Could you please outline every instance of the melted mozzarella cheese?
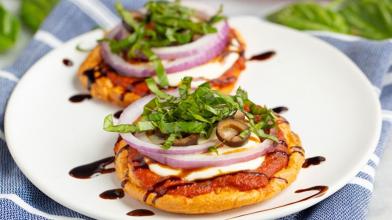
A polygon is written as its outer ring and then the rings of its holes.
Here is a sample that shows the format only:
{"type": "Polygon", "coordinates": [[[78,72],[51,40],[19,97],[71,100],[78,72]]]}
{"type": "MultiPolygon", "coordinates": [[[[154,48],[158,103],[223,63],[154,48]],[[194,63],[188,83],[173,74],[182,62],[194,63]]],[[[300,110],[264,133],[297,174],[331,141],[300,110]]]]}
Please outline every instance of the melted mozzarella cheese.
{"type": "Polygon", "coordinates": [[[201,84],[205,82],[205,80],[211,80],[219,77],[232,67],[236,61],[239,57],[238,53],[234,52],[230,52],[227,56],[224,57],[222,61],[209,62],[205,64],[186,70],[182,71],[172,74],[168,74],[168,79],[170,86],[176,86],[180,83],[183,78],[187,76],[191,76],[194,78],[198,78],[202,80],[195,81],[196,85],[192,85],[197,87],[197,84],[201,84]]]}
{"type": "MultiPolygon", "coordinates": [[[[263,162],[265,157],[261,156],[249,161],[241,162],[228,165],[224,166],[210,167],[199,169],[195,169],[189,172],[185,171],[186,175],[183,175],[183,169],[172,168],[158,163],[154,163],[150,161],[147,161],[150,170],[158,175],[163,176],[178,176],[183,178],[187,181],[191,181],[195,180],[206,179],[221,175],[240,171],[245,170],[253,170],[259,167],[263,162]]],[[[241,147],[237,148],[233,148],[228,146],[223,146],[218,148],[218,155],[235,153],[237,152],[246,150],[255,147],[259,143],[256,135],[252,133],[250,140],[246,144],[241,147]]],[[[205,153],[214,157],[218,157],[215,152],[205,153]]],[[[213,134],[211,139],[217,139],[213,134]]],[[[184,155],[184,157],[193,156],[191,155],[184,155]]]]}

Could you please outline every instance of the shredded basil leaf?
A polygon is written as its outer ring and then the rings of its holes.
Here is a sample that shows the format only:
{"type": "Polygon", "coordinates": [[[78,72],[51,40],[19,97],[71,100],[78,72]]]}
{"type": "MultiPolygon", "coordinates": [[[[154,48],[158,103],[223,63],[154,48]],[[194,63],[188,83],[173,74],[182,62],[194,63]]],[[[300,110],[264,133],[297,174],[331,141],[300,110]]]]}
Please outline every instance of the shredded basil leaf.
{"type": "Polygon", "coordinates": [[[124,125],[114,125],[111,116],[105,117],[104,129],[108,131],[121,132],[136,132],[150,130],[157,130],[168,137],[162,147],[165,149],[169,149],[176,137],[180,137],[185,134],[197,134],[208,139],[219,121],[232,117],[235,112],[239,110],[243,112],[247,118],[249,129],[244,131],[239,135],[246,137],[251,132],[264,139],[270,139],[277,142],[277,137],[265,133],[265,131],[276,127],[276,117],[273,111],[263,106],[257,105],[250,101],[246,92],[242,89],[238,89],[236,95],[231,96],[223,94],[218,91],[211,89],[210,84],[202,84],[192,92],[191,88],[192,78],[186,76],[181,82],[179,88],[180,96],[172,96],[159,89],[154,80],[150,78],[146,80],[147,85],[152,93],[157,96],[144,106],[141,120],[128,126],[124,125]]]}
{"type": "Polygon", "coordinates": [[[179,89],[180,97],[183,99],[187,97],[189,93],[190,87],[191,87],[192,77],[186,77],[184,78],[183,78],[178,88],[179,89]]]}
{"type": "Polygon", "coordinates": [[[171,96],[161,91],[157,86],[155,82],[152,78],[149,78],[145,80],[148,87],[150,91],[159,97],[165,99],[170,98],[171,96]]]}
{"type": "Polygon", "coordinates": [[[212,152],[216,154],[216,155],[220,155],[219,154],[218,150],[216,146],[212,146],[208,148],[208,152],[212,152]]]}
{"type": "Polygon", "coordinates": [[[161,146],[161,148],[166,149],[166,150],[170,149],[173,143],[177,136],[174,132],[173,134],[170,134],[169,136],[161,146]]]}
{"type": "Polygon", "coordinates": [[[224,19],[226,19],[226,17],[222,15],[223,13],[223,5],[221,4],[218,10],[215,15],[210,18],[209,20],[209,24],[214,24],[224,19]]]}
{"type": "Polygon", "coordinates": [[[125,133],[130,133],[137,132],[138,130],[137,126],[136,126],[132,124],[128,124],[114,125],[113,122],[113,115],[111,114],[107,116],[106,116],[104,120],[104,124],[103,129],[106,131],[110,132],[125,133]]]}

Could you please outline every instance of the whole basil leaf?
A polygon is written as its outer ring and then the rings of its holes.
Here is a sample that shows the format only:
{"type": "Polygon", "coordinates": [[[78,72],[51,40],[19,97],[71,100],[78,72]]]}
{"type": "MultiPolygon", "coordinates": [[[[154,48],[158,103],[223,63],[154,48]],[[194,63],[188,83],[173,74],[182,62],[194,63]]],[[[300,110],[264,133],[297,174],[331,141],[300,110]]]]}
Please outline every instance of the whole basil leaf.
{"type": "Polygon", "coordinates": [[[347,23],[343,16],[329,8],[325,7],[313,2],[304,2],[300,3],[295,3],[288,6],[268,16],[267,19],[273,22],[277,23],[301,30],[320,30],[336,32],[345,33],[349,33],[349,28],[347,23]]]}
{"type": "Polygon", "coordinates": [[[348,0],[343,2],[340,9],[340,13],[342,14],[349,24],[351,34],[358,35],[367,38],[377,40],[387,39],[392,37],[392,0],[348,0]]]}
{"type": "Polygon", "coordinates": [[[0,52],[3,52],[7,50],[13,46],[17,40],[19,35],[20,27],[20,21],[9,12],[0,4],[0,52]]]}
{"type": "Polygon", "coordinates": [[[36,31],[55,5],[57,4],[58,0],[22,0],[21,6],[21,10],[20,12],[22,21],[23,21],[25,25],[31,29],[31,30],[36,31]]]}

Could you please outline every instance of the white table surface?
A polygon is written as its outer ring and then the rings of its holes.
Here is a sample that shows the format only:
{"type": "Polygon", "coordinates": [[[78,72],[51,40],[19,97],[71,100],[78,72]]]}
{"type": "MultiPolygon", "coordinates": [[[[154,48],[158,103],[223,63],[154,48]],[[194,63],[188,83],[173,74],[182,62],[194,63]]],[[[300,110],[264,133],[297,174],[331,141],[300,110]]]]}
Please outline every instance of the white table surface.
{"type": "MultiPolygon", "coordinates": [[[[387,148],[385,150],[376,174],[376,184],[375,182],[373,197],[370,204],[368,219],[383,220],[391,219],[390,213],[392,213],[392,175],[390,175],[390,167],[392,167],[392,147],[392,141],[390,141],[387,148]]],[[[207,2],[213,6],[217,6],[224,1],[225,5],[225,13],[229,15],[250,15],[263,16],[289,2],[289,0],[241,0],[217,0],[213,1],[209,0],[198,0],[201,2],[207,2]]],[[[0,68],[2,68],[12,64],[24,47],[26,46],[33,35],[31,32],[23,28],[21,32],[20,38],[16,46],[8,52],[4,54],[0,54],[0,68]]],[[[15,13],[18,11],[19,4],[19,0],[0,0],[0,2],[8,9],[15,13]]]]}

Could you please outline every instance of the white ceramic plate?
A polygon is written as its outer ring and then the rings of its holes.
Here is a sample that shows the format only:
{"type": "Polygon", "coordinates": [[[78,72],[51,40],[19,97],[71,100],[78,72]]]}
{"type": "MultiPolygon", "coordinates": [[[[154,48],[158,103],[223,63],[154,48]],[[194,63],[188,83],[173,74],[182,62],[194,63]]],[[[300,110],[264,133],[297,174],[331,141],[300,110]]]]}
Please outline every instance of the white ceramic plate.
{"type": "MultiPolygon", "coordinates": [[[[276,218],[302,210],[324,199],[345,185],[358,171],[373,151],[379,136],[380,128],[380,105],[372,87],[363,74],[351,61],[336,49],[317,39],[289,29],[266,23],[252,17],[239,17],[230,19],[231,25],[240,31],[248,44],[247,56],[274,49],[277,54],[269,60],[262,62],[249,62],[238,83],[247,90],[251,98],[258,103],[264,103],[271,107],[285,105],[290,109],[285,115],[292,125],[292,129],[301,136],[307,157],[314,156],[325,156],[327,162],[301,170],[297,180],[282,193],[270,200],[263,203],[212,215],[188,216],[194,219],[218,218],[225,219],[250,213],[257,212],[240,218],[254,217],[261,218],[276,218]],[[290,205],[261,212],[256,211],[269,209],[299,200],[316,192],[294,193],[297,189],[312,187],[318,185],[325,185],[330,188],[323,196],[290,205]]],[[[94,178],[83,180],[73,178],[67,174],[74,167],[112,155],[112,147],[117,135],[104,132],[102,128],[103,117],[120,109],[98,101],[90,100],[75,104],[68,101],[69,96],[87,92],[80,88],[75,76],[77,68],[85,58],[86,54],[75,50],[76,44],[92,42],[103,35],[101,31],[94,31],[78,37],[46,55],[29,70],[17,86],[10,99],[6,113],[6,138],[11,152],[16,162],[26,176],[44,193],[65,206],[91,217],[101,219],[130,219],[138,217],[126,216],[127,212],[137,208],[146,208],[154,211],[155,215],[147,218],[182,219],[184,215],[166,213],[147,206],[128,197],[117,200],[102,200],[98,195],[105,190],[119,188],[120,184],[113,174],[101,175],[94,178]],[[63,58],[70,58],[74,63],[74,67],[65,67],[62,62],[63,58]]]]}

